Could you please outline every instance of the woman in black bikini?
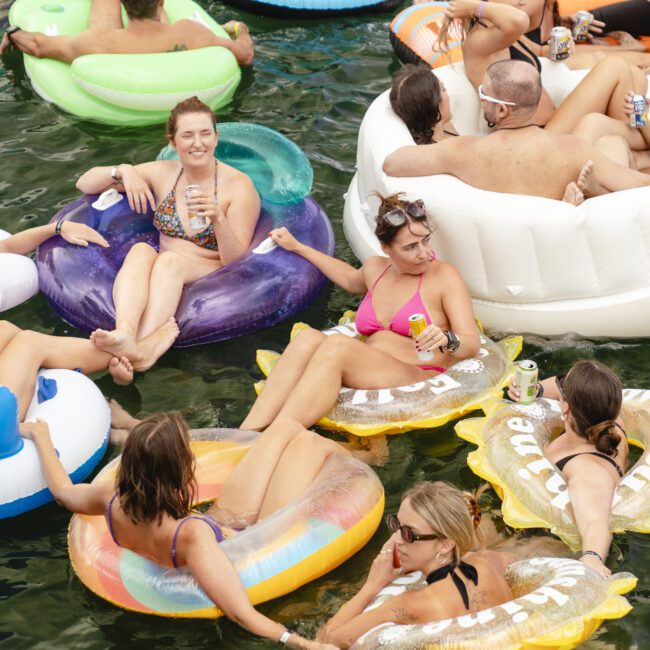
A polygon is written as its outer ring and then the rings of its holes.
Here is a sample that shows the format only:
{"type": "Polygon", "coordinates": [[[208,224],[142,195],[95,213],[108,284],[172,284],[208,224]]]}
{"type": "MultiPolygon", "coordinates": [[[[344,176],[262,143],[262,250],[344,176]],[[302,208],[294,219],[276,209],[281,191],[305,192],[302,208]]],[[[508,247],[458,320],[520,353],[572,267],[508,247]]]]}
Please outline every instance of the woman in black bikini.
{"type": "MultiPolygon", "coordinates": [[[[544,453],[562,472],[567,482],[576,523],[582,538],[582,561],[606,576],[611,572],[604,565],[611,541],[609,526],[610,512],[614,490],[627,467],[628,445],[625,432],[618,421],[622,400],[622,386],[619,378],[612,370],[597,362],[584,360],[574,364],[567,374],[544,380],[540,385],[540,394],[560,400],[561,413],[565,423],[565,432],[550,443],[544,453]]],[[[519,392],[514,381],[509,388],[509,396],[517,401],[519,392]]]]}
{"type": "MultiPolygon", "coordinates": [[[[440,41],[444,44],[449,26],[454,18],[463,21],[466,36],[462,46],[465,75],[477,89],[489,65],[497,61],[511,59],[523,60],[541,70],[541,63],[532,48],[532,43],[522,38],[532,24],[525,10],[526,0],[509,0],[505,2],[486,2],[482,0],[451,0],[445,13],[446,17],[440,32],[440,41]]],[[[630,91],[645,95],[648,87],[646,75],[639,69],[612,55],[599,62],[558,107],[554,107],[550,95],[544,90],[533,122],[560,134],[570,134],[574,132],[581,118],[590,113],[600,113],[622,121],[629,119],[625,109],[625,98],[630,91]]]]}
{"type": "Polygon", "coordinates": [[[505,567],[515,559],[511,554],[485,550],[473,551],[481,537],[477,533],[481,515],[474,499],[445,482],[422,482],[404,493],[397,515],[388,515],[386,522],[392,534],[374,561],[364,586],[319,632],[316,639],[330,642],[341,648],[348,648],[364,633],[382,623],[421,624],[469,614],[510,600],[512,595],[504,577],[505,567]],[[394,596],[374,609],[363,612],[381,590],[402,573],[420,570],[426,576],[427,588],[394,596]]]}
{"type": "Polygon", "coordinates": [[[111,331],[97,329],[90,337],[96,347],[117,357],[127,356],[136,370],[145,370],[172,345],[179,332],[174,319],[184,285],[207,275],[243,255],[249,246],[260,211],[260,200],[250,178],[238,170],[215,159],[214,152],[218,138],[213,111],[197,98],[193,97],[180,103],[172,110],[167,126],[167,139],[178,153],[179,161],[155,161],[133,166],[129,164],[93,168],[80,177],[76,188],[85,193],[99,193],[112,186],[126,193],[131,208],[137,212],[146,212],[148,203],[155,212],[153,221],[160,234],[159,252],[146,243],[137,243],[130,250],[115,280],[113,291],[116,315],[115,329],[111,331]],[[208,226],[198,231],[190,228],[185,189],[190,185],[199,185],[202,191],[192,196],[193,208],[208,219],[208,226]],[[143,359],[138,343],[161,328],[167,335],[155,358],[143,359]]]}
{"type": "Polygon", "coordinates": [[[35,443],[49,488],[58,504],[76,513],[106,517],[110,533],[115,543],[166,567],[186,566],[208,596],[227,616],[252,633],[302,650],[335,650],[332,646],[307,640],[261,614],[252,605],[236,571],[219,544],[224,535],[234,531],[223,526],[246,526],[275,512],[308,488],[330,454],[348,454],[340,445],[302,428],[298,423],[287,420],[280,421],[259,437],[225,482],[217,502],[204,514],[193,512],[190,508],[195,498],[195,459],[191,449],[187,423],[177,413],[158,413],[136,424],[127,437],[115,483],[73,484],[64,469],[52,444],[47,423],[42,420],[20,424],[21,434],[35,443]],[[286,466],[292,467],[291,480],[286,479],[286,466]]]}

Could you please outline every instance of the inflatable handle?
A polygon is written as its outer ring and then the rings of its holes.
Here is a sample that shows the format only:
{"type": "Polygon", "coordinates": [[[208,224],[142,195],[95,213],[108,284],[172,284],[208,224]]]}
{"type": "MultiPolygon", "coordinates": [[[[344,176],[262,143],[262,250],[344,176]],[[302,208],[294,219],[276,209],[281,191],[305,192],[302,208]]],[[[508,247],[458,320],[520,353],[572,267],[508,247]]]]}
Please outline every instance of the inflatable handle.
{"type": "Polygon", "coordinates": [[[265,238],[259,245],[252,250],[252,253],[257,254],[267,254],[279,246],[269,237],[265,238]]]}
{"type": "MultiPolygon", "coordinates": [[[[219,124],[219,139],[215,155],[224,162],[249,175],[261,197],[268,202],[276,204],[292,204],[301,201],[310,193],[313,181],[313,170],[307,157],[297,145],[276,131],[268,127],[256,124],[231,122],[219,124]]],[[[157,160],[178,160],[178,154],[172,146],[168,145],[157,155],[157,160]]]]}
{"type": "Polygon", "coordinates": [[[99,211],[104,211],[122,200],[125,197],[114,188],[110,188],[101,193],[97,200],[91,204],[93,208],[99,211]]]}
{"type": "Polygon", "coordinates": [[[0,459],[8,458],[20,452],[24,445],[24,441],[20,435],[18,427],[18,407],[16,397],[10,389],[4,386],[0,386],[0,459]]]}

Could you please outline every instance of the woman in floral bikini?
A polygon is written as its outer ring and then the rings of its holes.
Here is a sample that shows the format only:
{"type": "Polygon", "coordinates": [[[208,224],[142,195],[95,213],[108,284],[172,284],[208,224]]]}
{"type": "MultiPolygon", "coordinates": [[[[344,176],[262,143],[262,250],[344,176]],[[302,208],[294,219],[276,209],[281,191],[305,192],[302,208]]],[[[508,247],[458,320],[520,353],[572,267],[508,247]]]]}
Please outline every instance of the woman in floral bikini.
{"type": "Polygon", "coordinates": [[[111,331],[97,329],[90,337],[96,347],[115,356],[129,358],[136,370],[147,370],[173,343],[179,332],[173,316],[178,306],[184,285],[200,278],[237,259],[248,249],[260,211],[260,201],[250,177],[216,159],[214,153],[218,138],[213,111],[195,96],[180,103],[172,110],[167,126],[167,138],[179,155],[179,161],[155,161],[137,165],[124,164],[93,168],[82,175],[77,184],[79,190],[86,193],[99,193],[112,186],[126,193],[131,208],[139,213],[146,212],[148,203],[155,211],[153,223],[160,233],[159,253],[147,243],[137,243],[130,250],[115,280],[113,292],[116,314],[115,329],[111,331]],[[184,189],[190,185],[200,185],[201,191],[192,196],[191,207],[209,220],[208,226],[197,232],[190,227],[184,189]],[[162,327],[160,345],[155,355],[148,354],[145,360],[137,343],[162,327]]]}

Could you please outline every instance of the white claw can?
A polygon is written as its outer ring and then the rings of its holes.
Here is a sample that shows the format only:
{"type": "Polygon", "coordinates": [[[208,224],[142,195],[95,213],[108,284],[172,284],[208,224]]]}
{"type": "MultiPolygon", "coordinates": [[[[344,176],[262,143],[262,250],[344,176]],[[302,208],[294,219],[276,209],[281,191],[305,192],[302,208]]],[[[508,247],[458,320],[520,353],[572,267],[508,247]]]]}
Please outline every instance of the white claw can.
{"type": "Polygon", "coordinates": [[[593,16],[589,11],[581,10],[575,13],[575,20],[573,30],[573,37],[576,42],[584,42],[588,40],[589,32],[589,27],[593,20],[593,16]]]}
{"type": "MultiPolygon", "coordinates": [[[[410,332],[412,338],[415,339],[426,329],[427,325],[425,315],[421,313],[415,313],[410,315],[408,319],[410,332]]],[[[422,361],[430,361],[433,359],[434,355],[433,351],[421,350],[417,350],[418,359],[422,361]]]]}
{"type": "Polygon", "coordinates": [[[555,27],[551,29],[550,46],[550,58],[554,60],[563,60],[569,57],[571,40],[571,31],[564,27],[555,27]]]}
{"type": "Polygon", "coordinates": [[[529,404],[533,402],[536,396],[536,388],[538,380],[538,368],[536,363],[531,360],[522,360],[517,363],[515,376],[515,380],[520,393],[519,403],[524,404],[529,404]]]}

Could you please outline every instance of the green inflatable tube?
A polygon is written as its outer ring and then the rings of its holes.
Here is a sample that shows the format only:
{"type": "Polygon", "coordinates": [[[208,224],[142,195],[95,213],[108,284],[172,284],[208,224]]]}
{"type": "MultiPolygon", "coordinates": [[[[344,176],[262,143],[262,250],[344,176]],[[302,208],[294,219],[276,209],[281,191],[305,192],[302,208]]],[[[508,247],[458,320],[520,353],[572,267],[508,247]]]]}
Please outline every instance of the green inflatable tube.
{"type": "MultiPolygon", "coordinates": [[[[138,126],[165,122],[171,109],[181,100],[195,94],[215,111],[230,102],[240,80],[241,73],[233,53],[223,47],[210,47],[195,50],[149,54],[92,54],[75,59],[71,65],[51,59],[39,59],[25,54],[25,67],[36,92],[46,100],[81,118],[113,124],[138,126]]],[[[52,35],[70,35],[86,30],[91,0],[16,0],[9,12],[10,23],[29,31],[37,31],[52,35]]],[[[202,23],[219,36],[230,38],[224,29],[192,0],[165,0],[165,6],[170,22],[190,18],[202,23]]]]}

